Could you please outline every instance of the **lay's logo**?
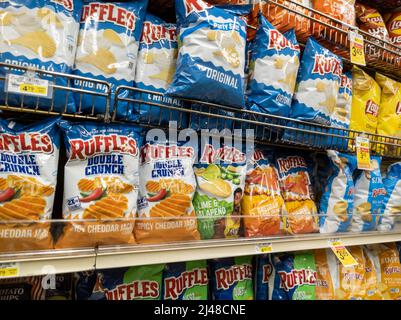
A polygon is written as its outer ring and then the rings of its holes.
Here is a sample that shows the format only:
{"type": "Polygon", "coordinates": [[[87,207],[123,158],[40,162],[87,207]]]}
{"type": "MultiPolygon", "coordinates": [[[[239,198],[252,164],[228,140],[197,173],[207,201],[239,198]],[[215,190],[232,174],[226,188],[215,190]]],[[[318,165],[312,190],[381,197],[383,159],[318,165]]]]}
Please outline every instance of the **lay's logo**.
{"type": "Polygon", "coordinates": [[[109,22],[133,31],[135,30],[135,23],[137,19],[133,12],[127,10],[112,3],[104,3],[94,2],[88,4],[84,6],[82,11],[81,22],[85,22],[88,18],[97,22],[109,22]]]}
{"type": "Polygon", "coordinates": [[[286,48],[290,48],[294,50],[298,50],[299,52],[300,48],[299,45],[294,45],[277,30],[269,30],[269,36],[270,40],[269,42],[268,49],[271,49],[282,50],[286,48]]]}
{"type": "Polygon", "coordinates": [[[379,107],[374,101],[370,100],[368,100],[366,104],[365,111],[366,114],[371,115],[375,117],[379,116],[378,115],[379,107]]]}
{"type": "Polygon", "coordinates": [[[208,8],[211,8],[212,6],[203,1],[199,0],[184,0],[186,15],[187,16],[192,13],[195,12],[201,12],[208,8]]]}
{"type": "Polygon", "coordinates": [[[181,294],[187,289],[189,289],[195,286],[204,286],[208,284],[208,277],[206,268],[195,268],[195,269],[181,273],[178,277],[169,277],[164,280],[164,289],[165,287],[164,298],[166,299],[170,299],[177,300],[181,294]]]}
{"type": "Polygon", "coordinates": [[[143,27],[142,35],[140,40],[142,43],[151,44],[155,42],[158,42],[162,40],[166,40],[170,42],[177,42],[176,29],[172,24],[169,28],[163,25],[152,24],[152,23],[148,21],[145,21],[143,27]]]}
{"type": "Polygon", "coordinates": [[[222,161],[226,163],[243,163],[246,158],[245,154],[236,148],[235,147],[225,146],[221,148],[215,149],[211,144],[206,144],[204,148],[203,147],[203,152],[200,161],[202,163],[213,163],[218,161],[222,161]]]}
{"type": "Polygon", "coordinates": [[[331,73],[340,77],[342,73],[342,68],[340,60],[332,56],[328,57],[324,55],[316,54],[315,56],[314,65],[312,71],[312,73],[318,73],[318,74],[323,76],[331,73]]]}
{"type": "Polygon", "coordinates": [[[389,31],[393,31],[396,30],[401,29],[401,20],[394,20],[390,25],[389,31]]]}
{"type": "Polygon", "coordinates": [[[73,0],[51,0],[51,2],[58,4],[64,7],[65,9],[69,11],[73,11],[74,7],[74,5],[73,0]]]}
{"type": "Polygon", "coordinates": [[[248,280],[252,280],[252,265],[248,264],[242,265],[235,265],[227,269],[223,268],[217,269],[215,272],[216,281],[216,285],[217,289],[221,289],[226,290],[230,288],[234,284],[240,281],[248,280]]]}
{"type": "Polygon", "coordinates": [[[401,102],[398,102],[396,106],[395,114],[396,113],[398,115],[400,115],[401,113],[401,102]]]}
{"type": "Polygon", "coordinates": [[[277,271],[280,278],[280,288],[288,292],[289,291],[294,288],[303,285],[316,285],[317,274],[316,271],[309,269],[295,269],[288,273],[284,271],[277,271]]]}

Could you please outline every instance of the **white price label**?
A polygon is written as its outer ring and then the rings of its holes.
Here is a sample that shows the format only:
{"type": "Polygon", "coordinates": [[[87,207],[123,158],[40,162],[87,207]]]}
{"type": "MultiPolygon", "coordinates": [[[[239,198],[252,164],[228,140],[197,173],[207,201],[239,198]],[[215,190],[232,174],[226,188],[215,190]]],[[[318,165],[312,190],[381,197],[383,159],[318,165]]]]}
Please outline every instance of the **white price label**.
{"type": "Polygon", "coordinates": [[[6,92],[15,93],[33,96],[46,98],[50,98],[52,95],[52,86],[48,85],[51,83],[48,80],[40,79],[36,77],[27,75],[20,75],[8,74],[7,76],[5,90],[6,92]]]}
{"type": "Polygon", "coordinates": [[[9,263],[0,263],[0,279],[5,278],[19,277],[19,263],[15,262],[11,262],[9,263]]]}

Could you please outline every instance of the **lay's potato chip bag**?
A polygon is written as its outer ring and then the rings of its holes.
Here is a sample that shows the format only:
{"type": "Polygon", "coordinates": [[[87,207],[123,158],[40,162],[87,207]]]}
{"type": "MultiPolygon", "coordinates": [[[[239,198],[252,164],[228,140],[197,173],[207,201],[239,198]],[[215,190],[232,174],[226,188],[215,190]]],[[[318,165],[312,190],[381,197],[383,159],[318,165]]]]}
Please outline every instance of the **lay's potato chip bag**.
{"type": "Polygon", "coordinates": [[[379,86],[372,77],[371,77],[361,69],[355,66],[354,65],[352,72],[353,91],[351,111],[350,128],[351,130],[360,131],[368,133],[376,133],[381,95],[381,90],[379,86]]]}
{"type": "Polygon", "coordinates": [[[275,235],[283,232],[283,213],[285,213],[285,208],[284,201],[281,195],[279,181],[278,172],[274,165],[274,161],[272,155],[272,150],[266,149],[256,149],[248,162],[244,193],[241,204],[244,217],[245,236],[249,237],[275,235]]]}
{"type": "MultiPolygon", "coordinates": [[[[381,101],[378,115],[377,134],[399,138],[401,138],[401,83],[393,80],[381,74],[377,73],[376,72],[375,79],[381,88],[381,101]]],[[[379,144],[376,151],[382,154],[393,151],[395,147],[383,145],[379,144]]]]}

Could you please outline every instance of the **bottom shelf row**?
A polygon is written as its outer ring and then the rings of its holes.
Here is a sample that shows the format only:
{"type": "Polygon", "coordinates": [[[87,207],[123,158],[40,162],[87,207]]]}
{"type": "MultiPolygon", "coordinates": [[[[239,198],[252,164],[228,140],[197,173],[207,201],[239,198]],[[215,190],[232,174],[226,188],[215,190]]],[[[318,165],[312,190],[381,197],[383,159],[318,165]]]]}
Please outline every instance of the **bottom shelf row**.
{"type": "Polygon", "coordinates": [[[382,300],[401,300],[401,266],[400,257],[401,243],[390,243],[348,247],[349,251],[356,264],[344,266],[330,249],[324,249],[237,257],[128,267],[64,274],[4,279],[0,280],[0,300],[208,300],[382,300]]]}

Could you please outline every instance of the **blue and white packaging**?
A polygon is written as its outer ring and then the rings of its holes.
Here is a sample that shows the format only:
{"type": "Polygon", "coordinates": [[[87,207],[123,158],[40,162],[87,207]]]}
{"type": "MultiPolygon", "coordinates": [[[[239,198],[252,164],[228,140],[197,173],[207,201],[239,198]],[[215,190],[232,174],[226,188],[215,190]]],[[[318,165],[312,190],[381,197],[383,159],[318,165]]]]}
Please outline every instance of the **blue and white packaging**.
{"type": "Polygon", "coordinates": [[[355,232],[376,230],[376,228],[379,222],[383,212],[383,207],[386,191],[383,184],[380,170],[381,158],[376,156],[371,156],[371,171],[361,170],[356,170],[356,177],[354,180],[355,189],[354,198],[354,207],[350,231],[355,232]]]}
{"type": "Polygon", "coordinates": [[[273,272],[273,264],[271,260],[271,254],[264,254],[256,256],[256,271],[255,278],[256,276],[255,283],[255,300],[269,300],[269,286],[271,286],[274,279],[270,278],[273,272]]]}
{"type": "Polygon", "coordinates": [[[384,198],[383,206],[384,210],[378,226],[378,230],[383,231],[388,231],[393,229],[395,223],[400,220],[398,216],[401,215],[401,161],[393,164],[388,167],[386,176],[383,179],[383,183],[386,190],[386,194],[384,198]]]}
{"type": "MultiPolygon", "coordinates": [[[[82,7],[82,0],[55,0],[51,1],[43,0],[13,0],[13,1],[0,1],[0,61],[17,66],[28,67],[46,71],[70,74],[74,63],[79,27],[79,17],[82,7]]],[[[46,110],[65,111],[71,113],[76,112],[76,107],[73,94],[67,90],[54,89],[52,98],[39,98],[38,108],[46,110]]],[[[5,104],[5,98],[10,106],[20,106],[23,98],[23,106],[36,107],[38,97],[13,94],[4,95],[4,81],[0,81],[1,103],[5,104]]],[[[66,77],[57,77],[54,84],[65,87],[71,86],[66,77]]],[[[11,71],[6,68],[0,68],[0,77],[4,77],[11,71]]],[[[14,68],[10,73],[20,75],[26,72],[14,68]]],[[[38,76],[45,80],[54,81],[54,77],[47,75],[38,76]]]]}
{"type": "Polygon", "coordinates": [[[166,92],[167,95],[204,101],[243,108],[245,103],[244,98],[244,80],[246,36],[246,24],[244,20],[230,11],[215,7],[201,0],[176,0],[176,9],[178,33],[178,40],[180,45],[176,71],[173,82],[166,92]]]}
{"type": "Polygon", "coordinates": [[[319,217],[320,233],[326,233],[343,232],[347,231],[350,225],[353,211],[354,189],[354,185],[352,177],[353,169],[352,171],[353,166],[349,164],[349,157],[345,156],[333,150],[328,150],[327,154],[329,158],[328,169],[329,172],[320,202],[319,217]]]}
{"type": "Polygon", "coordinates": [[[111,124],[101,124],[89,122],[73,123],[61,120],[60,125],[63,131],[68,160],[65,166],[65,178],[63,209],[63,218],[68,219],[102,219],[135,218],[139,183],[139,150],[141,143],[140,128],[131,125],[111,124]]]}
{"type": "Polygon", "coordinates": [[[309,37],[303,54],[297,79],[297,83],[292,105],[291,117],[300,120],[313,122],[325,125],[331,125],[331,115],[334,111],[336,107],[341,74],[343,66],[342,59],[327,49],[323,47],[313,38],[309,37]]]}
{"type": "MultiPolygon", "coordinates": [[[[149,13],[147,13],[143,27],[140,43],[137,61],[135,81],[135,87],[144,90],[153,91],[164,94],[166,90],[171,83],[175,72],[178,52],[178,48],[175,24],[167,23],[149,13]]],[[[140,103],[134,105],[133,117],[145,122],[158,122],[166,123],[170,120],[178,118],[178,112],[165,108],[161,108],[140,103]]],[[[175,98],[144,93],[138,93],[138,98],[146,102],[161,104],[165,104],[176,107],[182,107],[183,102],[175,98]]]]}
{"type": "MultiPolygon", "coordinates": [[[[74,73],[80,76],[94,78],[111,83],[112,92],[111,109],[113,109],[115,89],[120,85],[133,86],[140,39],[148,0],[137,0],[125,3],[111,2],[101,2],[92,0],[84,3],[80,25],[80,29],[74,73]]],[[[90,114],[94,105],[94,114],[104,113],[106,108],[104,98],[86,94],[75,93],[77,106],[83,107],[79,111],[90,114]]],[[[107,87],[103,85],[96,85],[79,80],[75,80],[73,85],[77,88],[103,93],[107,93],[107,87]]],[[[126,116],[129,104],[125,102],[118,106],[118,115],[122,114],[126,116]]],[[[127,98],[129,93],[126,89],[119,93],[120,98],[127,98]]]]}
{"type": "Polygon", "coordinates": [[[263,15],[260,15],[260,27],[256,34],[255,40],[252,45],[252,52],[250,72],[250,80],[248,84],[248,105],[254,105],[255,111],[286,117],[290,116],[292,98],[295,87],[299,65],[300,48],[293,29],[283,34],[273,27],[263,15]]]}

